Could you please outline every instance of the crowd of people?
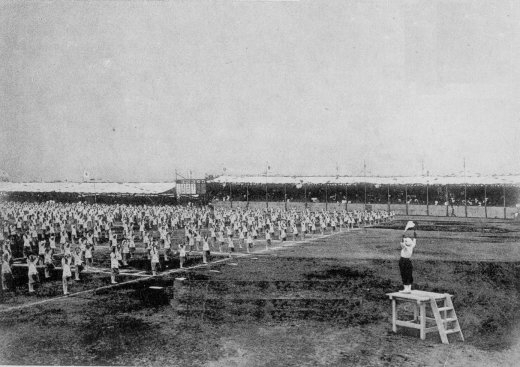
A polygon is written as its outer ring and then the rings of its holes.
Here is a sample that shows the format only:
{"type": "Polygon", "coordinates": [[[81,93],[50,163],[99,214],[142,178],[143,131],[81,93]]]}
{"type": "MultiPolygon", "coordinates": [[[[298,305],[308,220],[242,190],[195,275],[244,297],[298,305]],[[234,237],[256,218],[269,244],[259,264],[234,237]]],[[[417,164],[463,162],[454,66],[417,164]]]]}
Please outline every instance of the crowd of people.
{"type": "Polygon", "coordinates": [[[143,258],[150,262],[152,275],[158,274],[161,255],[166,263],[178,256],[181,269],[190,253],[202,253],[203,264],[208,262],[212,251],[219,252],[231,257],[237,247],[249,253],[258,239],[264,240],[267,250],[274,240],[282,241],[303,239],[308,236],[369,225],[392,219],[394,213],[383,211],[303,211],[275,209],[240,209],[187,206],[121,205],[47,202],[39,203],[7,201],[0,203],[0,234],[2,265],[2,289],[7,290],[12,287],[12,263],[24,264],[27,268],[29,293],[35,292],[34,285],[40,281],[39,267],[43,267],[45,279],[51,278],[51,273],[61,266],[63,293],[68,295],[68,283],[74,271],[74,280],[80,280],[81,271],[92,269],[94,265],[94,252],[101,248],[109,247],[111,282],[116,283],[120,267],[126,267],[133,258],[143,258]]]}

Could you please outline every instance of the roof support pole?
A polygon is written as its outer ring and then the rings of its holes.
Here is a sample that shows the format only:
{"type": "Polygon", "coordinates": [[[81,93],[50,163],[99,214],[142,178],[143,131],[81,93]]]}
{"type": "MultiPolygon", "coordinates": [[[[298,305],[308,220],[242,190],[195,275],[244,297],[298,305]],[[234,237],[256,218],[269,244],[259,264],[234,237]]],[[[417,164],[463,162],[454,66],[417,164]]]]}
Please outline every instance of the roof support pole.
{"type": "Polygon", "coordinates": [[[487,188],[485,184],[484,187],[484,204],[485,214],[485,218],[487,218],[487,188]]]}
{"type": "Polygon", "coordinates": [[[427,171],[427,176],[426,193],[426,213],[428,217],[429,215],[429,171],[427,171]]]}
{"type": "Polygon", "coordinates": [[[266,208],[268,208],[268,194],[267,181],[267,177],[266,179],[265,192],[265,196],[266,208]]]}
{"type": "Polygon", "coordinates": [[[367,199],[367,195],[366,178],[366,161],[364,161],[364,193],[364,203],[365,207],[364,209],[366,210],[367,199]]]}
{"type": "Polygon", "coordinates": [[[284,182],[284,204],[286,212],[287,210],[287,196],[286,185],[284,182]]]}
{"type": "Polygon", "coordinates": [[[464,195],[465,211],[465,215],[466,219],[468,217],[467,208],[467,189],[466,176],[466,172],[465,157],[463,161],[464,163],[464,195]]]}
{"type": "Polygon", "coordinates": [[[304,197],[305,205],[305,209],[307,209],[307,186],[304,182],[303,186],[304,184],[304,197]]]}
{"type": "Polygon", "coordinates": [[[406,210],[406,214],[408,217],[409,213],[408,198],[407,188],[407,185],[405,185],[405,196],[406,210]]]}
{"type": "Polygon", "coordinates": [[[246,208],[249,208],[249,192],[248,190],[249,184],[246,184],[246,208]]]}
{"type": "Polygon", "coordinates": [[[328,185],[326,182],[325,187],[326,201],[326,205],[325,210],[328,210],[328,185]]]}
{"type": "Polygon", "coordinates": [[[387,187],[387,199],[388,209],[388,213],[390,213],[390,184],[388,184],[387,187]]]}
{"type": "Polygon", "coordinates": [[[366,209],[367,199],[367,192],[366,181],[365,179],[364,188],[364,203],[366,209]]]}
{"type": "Polygon", "coordinates": [[[465,217],[468,217],[467,206],[467,185],[465,182],[464,187],[464,194],[465,210],[465,217]]]}
{"type": "Polygon", "coordinates": [[[446,198],[445,196],[446,202],[445,200],[446,208],[446,215],[448,218],[449,214],[449,197],[448,190],[448,186],[446,183],[446,194],[445,192],[446,198]]]}
{"type": "Polygon", "coordinates": [[[504,219],[506,219],[507,218],[506,213],[506,197],[505,184],[503,184],[503,205],[504,215],[504,219]]]}
{"type": "Polygon", "coordinates": [[[345,187],[346,190],[345,199],[346,197],[345,202],[345,209],[348,213],[348,184],[346,184],[345,187]]]}

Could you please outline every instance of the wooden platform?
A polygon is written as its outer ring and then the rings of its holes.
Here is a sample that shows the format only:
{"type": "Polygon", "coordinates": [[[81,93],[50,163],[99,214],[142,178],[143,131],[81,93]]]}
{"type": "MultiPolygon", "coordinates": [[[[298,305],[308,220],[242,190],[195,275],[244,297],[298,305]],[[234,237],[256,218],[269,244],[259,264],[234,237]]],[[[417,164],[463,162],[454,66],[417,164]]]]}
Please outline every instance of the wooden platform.
{"type": "Polygon", "coordinates": [[[417,290],[413,290],[409,293],[395,292],[387,294],[392,302],[392,328],[393,332],[397,332],[397,326],[412,328],[420,330],[420,338],[424,341],[427,333],[434,332],[438,332],[443,343],[449,344],[448,337],[449,334],[456,333],[460,336],[461,340],[464,340],[456,314],[451,299],[452,295],[445,293],[444,294],[417,290]],[[398,319],[397,306],[397,301],[404,302],[409,302],[413,304],[413,319],[409,320],[398,319]],[[430,306],[433,317],[427,317],[427,306],[430,306]],[[442,302],[441,308],[436,302],[442,302]],[[428,325],[428,323],[432,324],[435,321],[435,326],[428,325]]]}

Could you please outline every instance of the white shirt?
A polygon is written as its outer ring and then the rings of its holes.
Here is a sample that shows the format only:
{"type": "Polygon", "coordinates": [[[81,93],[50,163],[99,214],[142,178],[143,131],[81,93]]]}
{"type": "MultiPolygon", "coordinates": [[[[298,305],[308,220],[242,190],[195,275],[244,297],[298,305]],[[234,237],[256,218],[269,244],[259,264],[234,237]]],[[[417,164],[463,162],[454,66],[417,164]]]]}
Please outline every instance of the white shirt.
{"type": "Polygon", "coordinates": [[[401,251],[401,257],[405,258],[409,258],[412,256],[413,250],[416,245],[416,238],[412,239],[408,237],[405,237],[401,242],[401,246],[402,250],[401,251]]]}
{"type": "Polygon", "coordinates": [[[38,272],[36,266],[36,261],[34,262],[29,259],[27,259],[28,265],[28,273],[29,275],[33,275],[38,274],[38,272]]]}
{"type": "Polygon", "coordinates": [[[111,261],[111,268],[119,268],[119,264],[118,262],[117,255],[113,252],[112,251],[110,255],[111,261]]]}
{"type": "Polygon", "coordinates": [[[74,252],[73,256],[74,260],[74,264],[79,266],[80,265],[84,262],[82,260],[81,251],[79,254],[75,252],[74,252]]]}
{"type": "Polygon", "coordinates": [[[151,253],[151,262],[154,263],[159,263],[159,253],[157,249],[156,248],[152,248],[151,253]]]}

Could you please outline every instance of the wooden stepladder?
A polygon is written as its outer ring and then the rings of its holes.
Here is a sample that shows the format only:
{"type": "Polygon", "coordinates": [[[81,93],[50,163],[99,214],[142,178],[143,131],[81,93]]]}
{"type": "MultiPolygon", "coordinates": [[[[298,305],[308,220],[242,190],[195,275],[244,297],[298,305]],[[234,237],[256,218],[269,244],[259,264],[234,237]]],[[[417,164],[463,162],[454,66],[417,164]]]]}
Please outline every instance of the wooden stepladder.
{"type": "Polygon", "coordinates": [[[451,334],[457,333],[462,341],[465,341],[460,326],[451,298],[452,296],[449,294],[444,294],[445,297],[440,300],[444,302],[443,303],[442,307],[438,307],[437,299],[433,298],[430,299],[431,308],[437,325],[442,343],[449,344],[448,335],[451,334]]]}
{"type": "Polygon", "coordinates": [[[397,326],[420,329],[420,338],[424,340],[428,332],[439,332],[442,343],[449,344],[448,335],[458,333],[462,342],[464,339],[460,326],[452,301],[452,295],[446,293],[444,294],[415,290],[410,293],[395,292],[387,294],[390,298],[392,302],[392,330],[397,333],[397,326]],[[403,320],[398,318],[398,314],[397,301],[412,302],[414,307],[412,320],[403,320]],[[427,305],[430,305],[432,317],[427,317],[427,305]],[[432,326],[433,322],[435,322],[435,326],[432,326]],[[440,306],[437,302],[441,302],[440,306]]]}

